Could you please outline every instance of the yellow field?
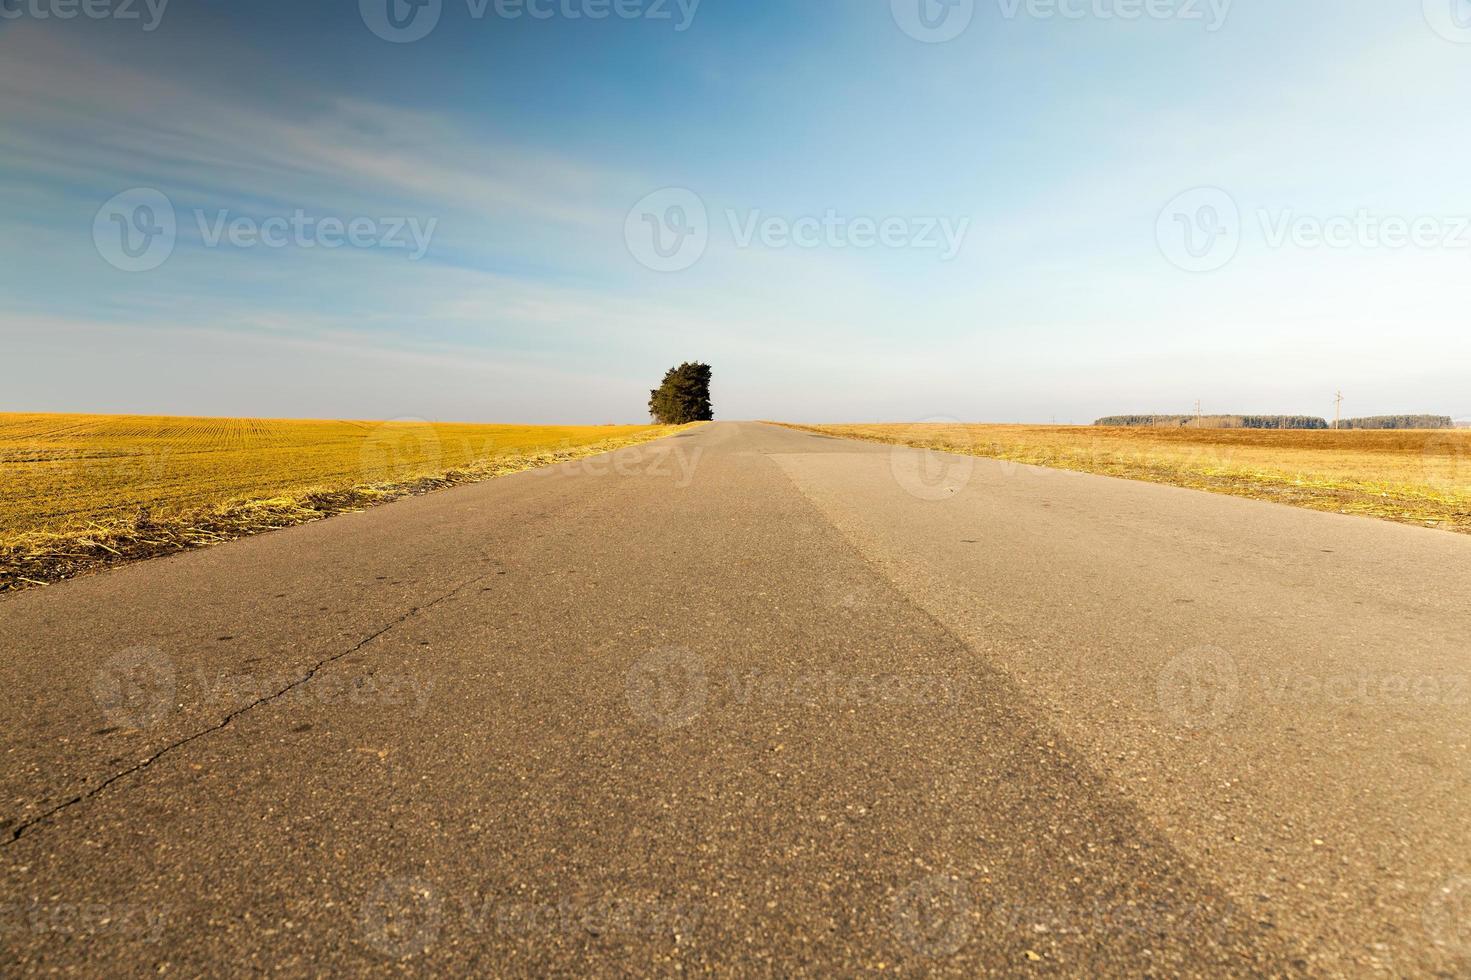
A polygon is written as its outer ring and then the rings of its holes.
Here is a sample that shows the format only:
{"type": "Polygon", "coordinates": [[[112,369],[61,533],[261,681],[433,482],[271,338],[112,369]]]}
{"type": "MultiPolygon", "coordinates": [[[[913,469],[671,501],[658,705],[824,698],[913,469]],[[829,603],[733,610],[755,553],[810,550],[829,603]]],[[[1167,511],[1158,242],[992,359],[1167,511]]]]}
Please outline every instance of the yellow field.
{"type": "Polygon", "coordinates": [[[1014,426],[939,424],[826,425],[794,427],[833,435],[932,448],[1012,461],[1177,485],[1281,502],[1322,510],[1365,515],[1471,533],[1471,430],[1297,430],[1114,428],[1075,426],[1014,426]]]}
{"type": "Polygon", "coordinates": [[[0,590],[52,580],[98,563],[211,543],[259,530],[312,519],[410,493],[600,452],[665,435],[676,426],[522,426],[391,422],[232,419],[130,416],[0,414],[0,590]]]}

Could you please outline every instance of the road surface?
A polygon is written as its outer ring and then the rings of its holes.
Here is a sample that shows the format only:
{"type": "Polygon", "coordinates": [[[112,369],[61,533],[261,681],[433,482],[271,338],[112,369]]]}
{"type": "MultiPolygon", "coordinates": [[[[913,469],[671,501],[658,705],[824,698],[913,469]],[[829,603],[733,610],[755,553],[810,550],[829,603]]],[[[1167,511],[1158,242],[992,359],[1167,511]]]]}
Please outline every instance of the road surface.
{"type": "Polygon", "coordinates": [[[0,599],[0,728],[4,737],[0,971],[182,976],[268,970],[292,973],[907,975],[1465,975],[1471,968],[1471,538],[1166,487],[835,439],[766,425],[721,423],[617,454],[468,486],[0,599]]]}

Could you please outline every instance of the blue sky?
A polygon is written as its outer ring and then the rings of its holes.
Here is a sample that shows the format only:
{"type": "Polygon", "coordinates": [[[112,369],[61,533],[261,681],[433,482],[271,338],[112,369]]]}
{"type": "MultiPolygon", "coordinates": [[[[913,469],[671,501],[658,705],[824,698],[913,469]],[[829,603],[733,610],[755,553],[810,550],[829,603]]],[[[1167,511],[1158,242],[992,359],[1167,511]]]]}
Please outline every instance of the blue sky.
{"type": "Polygon", "coordinates": [[[94,0],[105,16],[58,19],[68,0],[0,0],[0,110],[0,409],[568,422],[634,421],[664,368],[692,357],[715,365],[720,415],[808,420],[1080,421],[1123,411],[1329,412],[1338,387],[1351,414],[1424,410],[1471,417],[1471,182],[1464,177],[1471,141],[1460,106],[1471,84],[1471,0],[1416,1],[1078,0],[827,0],[619,0],[628,16],[590,19],[600,0],[529,0],[550,17],[509,17],[492,2],[443,0],[427,36],[400,44],[376,35],[386,0],[131,3],[94,0]],[[149,237],[142,271],[129,271],[117,236],[161,229],[166,210],[172,236],[149,237]],[[654,231],[681,245],[665,272],[650,245],[654,231]],[[330,249],[331,226],[357,223],[358,241],[330,249]]]}

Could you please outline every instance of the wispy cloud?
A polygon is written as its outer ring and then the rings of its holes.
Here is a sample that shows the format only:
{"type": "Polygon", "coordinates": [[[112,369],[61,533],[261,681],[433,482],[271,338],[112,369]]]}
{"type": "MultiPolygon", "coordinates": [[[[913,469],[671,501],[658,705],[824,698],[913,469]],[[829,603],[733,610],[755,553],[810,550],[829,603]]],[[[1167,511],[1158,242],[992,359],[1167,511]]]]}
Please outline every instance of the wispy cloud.
{"type": "Polygon", "coordinates": [[[421,207],[577,227],[605,227],[622,217],[602,205],[611,190],[641,186],[632,176],[604,171],[545,151],[488,143],[471,137],[446,117],[333,96],[305,97],[289,116],[124,62],[78,35],[62,35],[28,24],[0,39],[0,87],[7,93],[6,122],[0,141],[8,165],[37,175],[105,185],[120,179],[148,179],[186,193],[208,194],[221,203],[275,202],[335,209],[421,207]]]}
{"type": "Polygon", "coordinates": [[[153,34],[112,35],[23,19],[0,31],[0,288],[13,350],[35,353],[5,391],[19,409],[58,392],[172,392],[201,411],[233,411],[255,398],[286,398],[290,415],[333,399],[229,369],[232,337],[251,358],[309,364],[345,404],[370,405],[388,371],[413,402],[500,411],[560,406],[541,386],[568,383],[622,406],[672,359],[715,359],[739,414],[1080,417],[1133,407],[1133,392],[1152,386],[1151,409],[1186,392],[1241,407],[1306,409],[1319,388],[1362,378],[1362,351],[1376,350],[1375,410],[1399,411],[1402,391],[1446,402],[1464,385],[1441,368],[1471,355],[1461,323],[1471,292],[1464,251],[1314,251],[1266,244],[1255,228],[1257,208],[1295,208],[1321,219],[1369,206],[1403,215],[1471,213],[1457,168],[1471,137],[1449,126],[1443,96],[1466,79],[1463,50],[1433,35],[1418,14],[1350,0],[1321,51],[1301,45],[1313,12],[1237,8],[1228,27],[1210,35],[1165,26],[1018,21],[978,26],[943,49],[906,40],[883,8],[856,15],[783,13],[784,47],[754,64],[750,49],[770,27],[722,23],[715,8],[700,32],[678,36],[497,23],[466,39],[444,30],[407,52],[381,44],[347,11],[301,7],[271,14],[253,36],[235,36],[254,14],[186,14],[153,34]],[[795,222],[829,209],[847,218],[932,215],[970,221],[963,247],[949,263],[917,250],[741,245],[729,219],[795,222]],[[210,246],[195,220],[284,216],[300,208],[316,217],[414,218],[435,228],[421,262],[400,249],[210,246]],[[1171,267],[1156,240],[1155,222],[1172,195],[1207,182],[1235,193],[1247,227],[1233,263],[1208,277],[1171,267]],[[138,185],[160,189],[179,211],[178,243],[160,268],[133,276],[106,264],[91,237],[100,204],[138,185]],[[671,183],[697,191],[709,213],[709,244],[696,264],[670,275],[642,266],[623,236],[630,207],[671,183]],[[330,359],[334,349],[376,381],[364,385],[330,359]],[[320,33],[292,34],[283,19],[300,18],[320,33]],[[103,383],[121,356],[133,377],[103,383]],[[229,60],[230,70],[200,71],[212,54],[229,60]],[[182,362],[208,386],[170,374],[182,362]],[[1282,372],[1281,357],[1311,362],[1282,372]],[[1147,79],[1178,78],[1168,92],[1147,79]]]}

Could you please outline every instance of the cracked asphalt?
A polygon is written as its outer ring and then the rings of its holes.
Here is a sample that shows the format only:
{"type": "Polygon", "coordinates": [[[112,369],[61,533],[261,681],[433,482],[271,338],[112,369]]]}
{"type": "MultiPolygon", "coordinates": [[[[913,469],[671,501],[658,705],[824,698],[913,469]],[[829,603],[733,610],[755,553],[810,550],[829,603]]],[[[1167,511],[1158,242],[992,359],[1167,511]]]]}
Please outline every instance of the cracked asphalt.
{"type": "Polygon", "coordinates": [[[0,733],[0,969],[8,975],[388,974],[591,975],[1471,975],[1470,539],[1440,532],[1156,486],[841,440],[755,423],[721,423],[618,453],[463,487],[0,599],[0,733]]]}

